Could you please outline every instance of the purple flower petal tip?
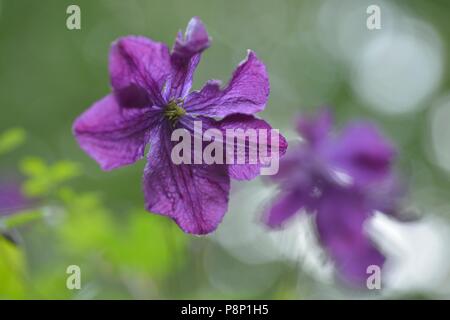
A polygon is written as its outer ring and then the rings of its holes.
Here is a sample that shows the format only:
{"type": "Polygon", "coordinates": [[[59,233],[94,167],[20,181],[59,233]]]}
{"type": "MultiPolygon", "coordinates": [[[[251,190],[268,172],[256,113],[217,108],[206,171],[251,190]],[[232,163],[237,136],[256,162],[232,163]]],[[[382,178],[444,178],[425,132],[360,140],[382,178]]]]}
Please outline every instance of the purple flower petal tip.
{"type": "Polygon", "coordinates": [[[297,118],[296,128],[299,134],[306,139],[309,143],[314,144],[318,143],[327,136],[332,128],[333,122],[333,115],[330,109],[326,108],[322,108],[313,116],[308,116],[304,117],[302,116],[297,118]]]}
{"type": "Polygon", "coordinates": [[[184,37],[179,35],[176,42],[175,46],[175,50],[185,51],[186,53],[195,54],[201,52],[209,47],[211,40],[203,23],[198,17],[193,17],[188,24],[185,32],[184,37]]]}
{"type": "Polygon", "coordinates": [[[301,210],[305,206],[304,199],[300,196],[294,192],[284,192],[279,195],[272,205],[266,212],[263,217],[265,224],[271,228],[276,229],[280,229],[284,227],[291,217],[292,217],[301,210]]]}

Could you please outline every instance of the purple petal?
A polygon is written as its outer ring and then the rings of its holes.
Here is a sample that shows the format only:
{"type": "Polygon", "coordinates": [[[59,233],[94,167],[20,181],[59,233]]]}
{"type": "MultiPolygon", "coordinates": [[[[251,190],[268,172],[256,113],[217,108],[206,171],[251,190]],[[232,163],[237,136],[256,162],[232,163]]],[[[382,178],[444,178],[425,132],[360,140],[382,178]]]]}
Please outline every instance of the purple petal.
{"type": "Polygon", "coordinates": [[[332,189],[327,191],[318,205],[316,219],[318,235],[320,241],[335,262],[337,269],[344,278],[351,283],[361,285],[365,284],[367,277],[367,267],[371,265],[375,265],[382,268],[385,258],[375,247],[371,241],[367,237],[364,231],[364,223],[371,212],[364,200],[363,196],[351,190],[344,190],[332,189]]]}
{"type": "Polygon", "coordinates": [[[170,139],[171,129],[164,125],[160,131],[152,137],[151,147],[148,158],[148,162],[144,172],[144,190],[146,205],[146,209],[154,213],[164,215],[173,219],[185,232],[195,234],[206,234],[215,230],[222,219],[227,209],[230,182],[225,165],[207,165],[185,164],[175,165],[172,161],[170,156],[173,145],[170,139]]]}
{"type": "Polygon", "coordinates": [[[323,108],[316,113],[313,117],[299,117],[296,124],[297,130],[301,136],[305,139],[312,145],[316,145],[325,139],[330,132],[332,128],[333,122],[333,117],[331,112],[328,108],[323,108]]]}
{"type": "Polygon", "coordinates": [[[194,92],[188,95],[185,102],[185,106],[188,111],[194,113],[201,113],[202,115],[214,117],[224,117],[234,113],[253,114],[263,110],[268,99],[269,93],[269,81],[265,66],[256,56],[252,51],[249,51],[246,60],[240,63],[240,64],[233,74],[232,78],[226,87],[221,90],[219,81],[208,81],[202,90],[194,92]]]}
{"type": "Polygon", "coordinates": [[[317,170],[317,161],[309,148],[305,148],[304,143],[298,144],[290,145],[285,155],[281,158],[279,172],[275,175],[270,177],[272,181],[277,182],[288,188],[295,188],[302,185],[302,189],[310,189],[310,186],[313,185],[318,178],[315,173],[317,170]]]}
{"type": "Polygon", "coordinates": [[[244,146],[243,141],[239,142],[236,138],[230,149],[234,153],[230,156],[234,156],[234,164],[228,164],[228,170],[231,178],[239,180],[249,180],[254,178],[260,174],[261,167],[266,165],[259,157],[260,150],[264,156],[278,156],[278,160],[285,154],[287,147],[287,142],[281,134],[277,134],[273,138],[278,140],[278,155],[272,153],[272,127],[264,120],[258,119],[251,115],[239,114],[233,114],[218,122],[217,125],[223,132],[225,139],[225,144],[228,142],[227,137],[227,130],[233,130],[234,133],[241,129],[245,132],[250,132],[249,129],[253,129],[255,133],[254,145],[249,144],[250,137],[246,135],[244,146]],[[239,165],[237,161],[238,156],[242,156],[244,163],[239,165]],[[264,141],[258,130],[264,131],[266,135],[264,141]]]}
{"type": "Polygon", "coordinates": [[[404,214],[406,213],[401,211],[401,200],[405,198],[407,193],[407,186],[403,180],[399,178],[399,176],[395,174],[391,174],[384,180],[371,187],[368,193],[368,201],[370,201],[370,206],[376,210],[395,217],[400,220],[406,220],[414,218],[413,216],[404,214]]]}
{"type": "Polygon", "coordinates": [[[284,192],[279,195],[265,215],[264,219],[266,224],[267,225],[272,228],[279,228],[283,226],[291,217],[301,209],[307,207],[307,203],[301,194],[293,191],[284,192]]]}
{"type": "Polygon", "coordinates": [[[170,58],[169,51],[166,45],[162,43],[158,43],[141,36],[128,36],[117,40],[111,47],[110,54],[109,69],[113,90],[121,106],[130,108],[157,105],[162,105],[164,102],[161,92],[166,81],[170,73],[170,58]]]}
{"type": "Polygon", "coordinates": [[[31,200],[26,197],[21,190],[20,185],[13,183],[0,183],[0,217],[15,213],[26,208],[31,204],[31,200]]]}
{"type": "Polygon", "coordinates": [[[109,170],[133,163],[143,157],[146,144],[148,140],[146,133],[157,119],[154,114],[149,108],[139,109],[131,109],[121,108],[113,95],[109,95],[98,101],[80,116],[75,120],[73,127],[74,134],[81,148],[100,164],[102,170],[109,170]]]}
{"type": "Polygon", "coordinates": [[[170,84],[171,87],[168,99],[175,98],[185,97],[189,91],[192,85],[193,75],[200,60],[201,52],[210,46],[210,39],[203,23],[198,17],[194,17],[190,21],[186,29],[184,37],[179,33],[175,42],[171,56],[172,74],[170,84]]]}
{"type": "Polygon", "coordinates": [[[333,170],[337,170],[346,174],[351,177],[355,184],[363,185],[367,185],[382,181],[384,179],[388,178],[391,172],[391,166],[395,154],[395,150],[391,143],[385,138],[381,134],[375,126],[369,123],[357,123],[348,126],[337,140],[330,140],[326,147],[324,147],[324,156],[333,170]]]}

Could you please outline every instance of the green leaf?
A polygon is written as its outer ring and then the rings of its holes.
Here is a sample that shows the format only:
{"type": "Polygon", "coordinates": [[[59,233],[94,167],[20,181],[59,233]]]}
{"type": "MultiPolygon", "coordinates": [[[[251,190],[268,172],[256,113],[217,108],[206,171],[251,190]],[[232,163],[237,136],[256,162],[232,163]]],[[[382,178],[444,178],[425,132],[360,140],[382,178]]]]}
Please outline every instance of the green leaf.
{"type": "Polygon", "coordinates": [[[39,220],[43,218],[44,214],[42,211],[37,210],[33,210],[31,211],[25,211],[18,213],[13,214],[1,219],[0,220],[0,228],[9,229],[16,228],[29,223],[39,220]]]}
{"type": "Polygon", "coordinates": [[[81,171],[80,166],[76,163],[68,161],[60,161],[51,167],[51,175],[54,182],[63,182],[71,179],[80,175],[81,171]]]}
{"type": "Polygon", "coordinates": [[[0,135],[0,154],[4,154],[11,151],[22,144],[25,141],[26,137],[26,133],[24,129],[20,128],[11,128],[0,135]]]}
{"type": "Polygon", "coordinates": [[[21,161],[20,168],[22,172],[26,175],[30,177],[38,177],[46,175],[48,171],[48,168],[44,161],[40,158],[36,157],[27,157],[21,161]]]}
{"type": "Polygon", "coordinates": [[[53,165],[49,166],[40,158],[36,157],[27,157],[21,162],[20,167],[22,173],[28,176],[28,180],[24,183],[23,188],[26,195],[33,197],[44,196],[57,189],[61,184],[81,174],[81,167],[76,163],[69,161],[62,160],[57,162],[53,165]]]}

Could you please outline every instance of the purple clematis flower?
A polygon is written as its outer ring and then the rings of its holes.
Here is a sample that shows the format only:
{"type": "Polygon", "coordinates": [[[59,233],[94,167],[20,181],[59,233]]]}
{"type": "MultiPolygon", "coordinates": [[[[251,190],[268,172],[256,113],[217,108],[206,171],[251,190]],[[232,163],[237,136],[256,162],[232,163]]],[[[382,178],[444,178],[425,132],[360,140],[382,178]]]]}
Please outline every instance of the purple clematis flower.
{"type": "Polygon", "coordinates": [[[272,228],[282,227],[291,217],[302,209],[307,212],[315,214],[316,230],[320,242],[333,260],[340,274],[351,283],[359,284],[364,283],[367,278],[367,267],[371,265],[382,267],[385,259],[366,235],[364,231],[364,223],[376,209],[389,215],[395,212],[397,199],[402,194],[392,169],[392,164],[395,153],[394,147],[384,138],[373,124],[364,122],[357,122],[347,125],[339,136],[331,133],[333,119],[329,109],[323,109],[314,117],[300,118],[297,123],[297,130],[306,141],[296,148],[292,148],[280,162],[280,171],[272,178],[280,184],[281,191],[265,216],[265,223],[272,228]]]}
{"type": "MultiPolygon", "coordinates": [[[[186,232],[196,234],[206,234],[216,229],[227,209],[230,184],[230,177],[239,180],[246,180],[257,176],[262,163],[226,164],[183,164],[175,165],[171,159],[171,151],[174,146],[170,136],[175,129],[184,128],[194,135],[194,121],[202,121],[203,130],[215,128],[225,133],[228,128],[242,128],[267,129],[271,126],[263,120],[256,118],[254,114],[264,109],[269,95],[269,81],[265,66],[252,51],[248,52],[247,58],[238,66],[228,84],[222,89],[219,80],[208,81],[200,91],[190,92],[194,74],[202,53],[210,44],[210,39],[202,22],[194,16],[189,23],[184,36],[179,32],[171,52],[165,44],[142,37],[130,36],[118,39],[111,47],[109,65],[112,93],[95,103],[74,122],[73,132],[81,148],[100,164],[102,169],[109,170],[131,164],[143,157],[146,145],[151,144],[143,179],[146,210],[171,217],[186,232]]],[[[286,141],[279,136],[279,155],[283,154],[287,146],[286,141]]]]}

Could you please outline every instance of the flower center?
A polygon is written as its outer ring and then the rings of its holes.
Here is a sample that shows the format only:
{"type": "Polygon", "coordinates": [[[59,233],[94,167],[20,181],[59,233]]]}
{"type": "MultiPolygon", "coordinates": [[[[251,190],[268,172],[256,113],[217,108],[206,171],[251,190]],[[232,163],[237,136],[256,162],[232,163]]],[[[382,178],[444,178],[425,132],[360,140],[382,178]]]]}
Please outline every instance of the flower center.
{"type": "Polygon", "coordinates": [[[166,106],[164,110],[164,114],[167,119],[173,123],[176,123],[182,116],[186,114],[186,112],[184,108],[179,105],[184,103],[182,99],[174,99],[176,100],[171,100],[166,106]]]}

